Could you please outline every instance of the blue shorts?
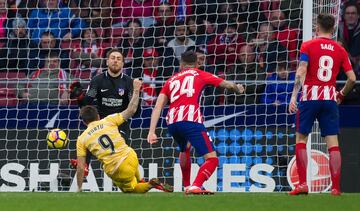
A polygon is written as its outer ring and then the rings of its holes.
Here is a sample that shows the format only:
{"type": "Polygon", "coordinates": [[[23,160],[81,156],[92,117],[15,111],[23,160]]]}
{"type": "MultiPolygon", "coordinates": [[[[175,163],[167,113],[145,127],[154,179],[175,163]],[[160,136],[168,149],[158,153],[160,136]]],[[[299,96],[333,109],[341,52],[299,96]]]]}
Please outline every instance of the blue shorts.
{"type": "Polygon", "coordinates": [[[208,153],[215,151],[215,149],[214,145],[207,132],[206,129],[203,124],[193,122],[185,121],[180,121],[182,122],[178,122],[168,125],[168,132],[172,135],[174,139],[178,144],[181,152],[185,152],[187,144],[189,141],[194,148],[198,156],[202,156],[208,153]]]}
{"type": "Polygon", "coordinates": [[[321,136],[324,137],[330,135],[337,135],[339,132],[339,112],[337,103],[335,101],[325,100],[315,100],[313,101],[303,101],[299,102],[298,109],[296,116],[296,131],[302,134],[307,135],[311,132],[312,126],[316,118],[318,120],[321,133],[321,136]]]}

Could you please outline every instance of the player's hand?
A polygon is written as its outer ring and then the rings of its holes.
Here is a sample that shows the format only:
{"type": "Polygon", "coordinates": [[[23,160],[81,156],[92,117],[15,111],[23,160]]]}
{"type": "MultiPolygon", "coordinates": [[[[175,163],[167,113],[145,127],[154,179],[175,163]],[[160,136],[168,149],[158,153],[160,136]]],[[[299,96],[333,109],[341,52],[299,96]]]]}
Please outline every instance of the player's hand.
{"type": "Polygon", "coordinates": [[[241,84],[237,84],[238,89],[240,93],[241,94],[245,92],[245,87],[241,84]]]}
{"type": "Polygon", "coordinates": [[[147,139],[148,143],[150,144],[154,144],[158,142],[158,138],[156,134],[154,133],[149,133],[147,139]]]}
{"type": "MultiPolygon", "coordinates": [[[[70,159],[70,166],[72,169],[76,169],[77,167],[77,159],[70,159]]],[[[89,173],[89,169],[88,164],[85,164],[84,175],[86,177],[87,177],[89,173]]]]}
{"type": "Polygon", "coordinates": [[[84,95],[83,87],[81,85],[79,81],[74,81],[70,86],[70,99],[79,99],[83,97],[84,95]]]}
{"type": "Polygon", "coordinates": [[[342,90],[338,92],[336,92],[336,100],[337,104],[341,104],[345,97],[345,95],[344,95],[342,90]]]}
{"type": "Polygon", "coordinates": [[[133,86],[134,90],[138,90],[139,91],[140,90],[143,83],[142,81],[138,79],[134,79],[133,84],[133,86]]]}
{"type": "Polygon", "coordinates": [[[291,114],[296,113],[298,109],[297,106],[297,99],[292,97],[290,101],[289,108],[289,113],[291,114]]]}

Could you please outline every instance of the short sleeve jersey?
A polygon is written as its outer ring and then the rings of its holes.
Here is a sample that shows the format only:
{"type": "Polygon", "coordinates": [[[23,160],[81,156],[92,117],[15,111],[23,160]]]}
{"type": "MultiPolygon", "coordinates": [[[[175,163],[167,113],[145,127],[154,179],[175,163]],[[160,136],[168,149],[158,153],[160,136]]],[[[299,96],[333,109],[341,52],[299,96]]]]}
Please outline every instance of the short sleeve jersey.
{"type": "Polygon", "coordinates": [[[185,69],[168,79],[165,84],[161,91],[161,93],[166,95],[170,102],[170,106],[167,115],[166,119],[168,124],[170,124],[181,121],[189,121],[194,122],[203,123],[202,115],[200,109],[200,105],[199,101],[203,90],[207,85],[218,86],[224,80],[216,76],[207,72],[198,69],[192,68],[188,68],[190,69],[185,69]]]}

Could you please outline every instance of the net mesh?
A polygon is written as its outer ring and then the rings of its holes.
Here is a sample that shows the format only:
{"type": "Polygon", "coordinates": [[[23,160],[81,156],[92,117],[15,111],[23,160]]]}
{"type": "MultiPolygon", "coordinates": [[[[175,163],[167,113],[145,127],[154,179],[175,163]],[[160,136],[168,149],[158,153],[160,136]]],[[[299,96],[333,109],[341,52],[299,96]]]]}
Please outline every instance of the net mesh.
{"type": "MultiPolygon", "coordinates": [[[[145,178],[158,177],[174,185],[177,191],[181,191],[181,177],[177,158],[179,150],[168,133],[163,119],[157,133],[161,138],[160,143],[150,147],[146,140],[152,108],[164,81],[179,70],[179,58],[182,52],[190,49],[198,52],[199,68],[229,80],[244,83],[246,87],[246,95],[238,96],[220,89],[206,88],[201,102],[209,135],[213,139],[220,161],[217,171],[205,185],[211,191],[286,191],[290,189],[287,177],[287,166],[294,153],[294,116],[287,114],[286,106],[289,102],[303,29],[302,18],[302,1],[254,1],[178,0],[158,1],[58,0],[40,0],[36,1],[8,1],[0,9],[0,23],[4,23],[0,31],[1,56],[0,61],[0,155],[0,191],[42,190],[63,191],[76,190],[74,177],[75,171],[69,168],[69,159],[75,158],[76,139],[85,128],[78,119],[78,107],[76,101],[69,99],[68,87],[71,82],[78,79],[85,88],[92,77],[106,70],[106,53],[113,47],[121,48],[124,55],[124,72],[133,78],[142,77],[145,83],[142,95],[141,115],[132,120],[130,138],[126,141],[138,154],[141,172],[145,178]],[[50,128],[61,128],[67,132],[71,140],[67,149],[57,150],[48,150],[45,139],[50,128]]],[[[109,191],[116,190],[102,170],[99,163],[93,160],[84,188],[93,191],[109,191]]],[[[313,5],[313,18],[320,12],[330,12],[338,17],[339,1],[315,1],[313,5]]],[[[192,149],[192,179],[198,168],[205,160],[196,156],[192,149]]]]}
{"type": "MultiPolygon", "coordinates": [[[[314,0],[313,3],[313,23],[312,25],[313,31],[315,34],[316,22],[316,18],[318,14],[322,13],[326,13],[334,15],[336,26],[335,24],[336,29],[338,28],[339,23],[341,20],[340,11],[341,3],[340,1],[332,0],[314,0]]],[[[338,30],[336,30],[335,30],[333,35],[333,39],[337,39],[338,30]]]]}

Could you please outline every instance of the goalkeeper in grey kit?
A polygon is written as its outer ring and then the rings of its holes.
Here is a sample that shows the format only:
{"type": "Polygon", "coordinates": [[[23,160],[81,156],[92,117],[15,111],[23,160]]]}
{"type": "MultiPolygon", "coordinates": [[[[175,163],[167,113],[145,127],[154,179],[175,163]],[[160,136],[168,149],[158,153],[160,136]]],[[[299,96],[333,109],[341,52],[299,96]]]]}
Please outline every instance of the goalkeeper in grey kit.
{"type": "MultiPolygon", "coordinates": [[[[133,80],[127,75],[123,74],[122,70],[124,63],[124,58],[120,50],[116,49],[113,49],[108,52],[106,63],[108,67],[107,71],[100,74],[91,79],[89,87],[86,93],[83,90],[80,83],[78,82],[73,83],[70,87],[70,98],[76,98],[80,107],[87,105],[91,105],[95,101],[101,119],[111,114],[123,112],[127,108],[130,101],[133,88],[133,80]]],[[[119,130],[126,141],[129,137],[130,127],[128,121],[119,127],[119,130]]],[[[76,168],[77,160],[71,160],[71,165],[76,168]]],[[[90,154],[87,157],[87,164],[90,160],[90,154]]],[[[139,113],[139,109],[138,107],[137,113],[139,113]]]]}

